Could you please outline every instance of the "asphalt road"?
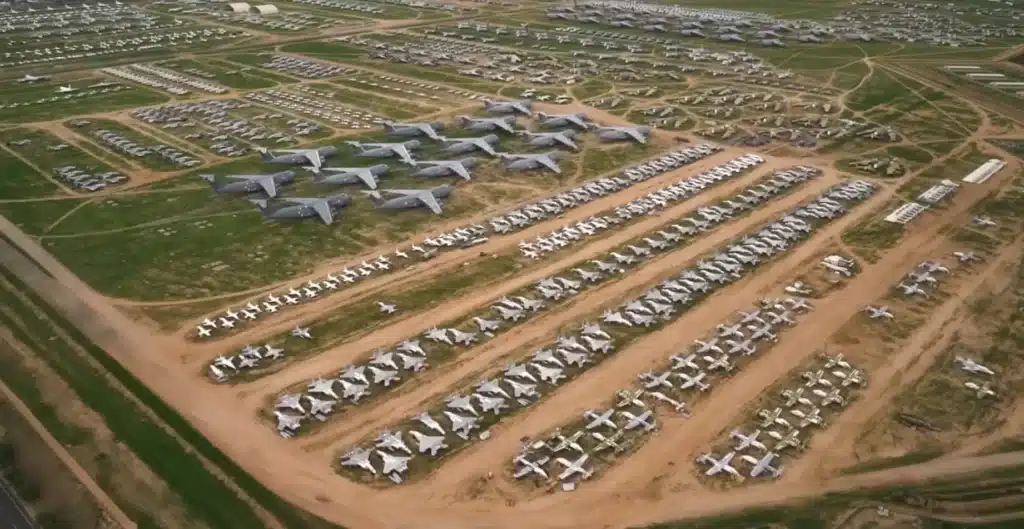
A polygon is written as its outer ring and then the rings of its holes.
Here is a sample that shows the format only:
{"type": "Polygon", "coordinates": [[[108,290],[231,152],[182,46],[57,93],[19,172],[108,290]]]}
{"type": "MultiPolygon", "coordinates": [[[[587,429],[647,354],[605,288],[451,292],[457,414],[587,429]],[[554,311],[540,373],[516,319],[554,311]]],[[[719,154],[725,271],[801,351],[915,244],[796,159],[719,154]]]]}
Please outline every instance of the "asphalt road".
{"type": "Polygon", "coordinates": [[[38,529],[38,527],[14,490],[1,476],[0,479],[0,527],[12,529],[38,529]]]}

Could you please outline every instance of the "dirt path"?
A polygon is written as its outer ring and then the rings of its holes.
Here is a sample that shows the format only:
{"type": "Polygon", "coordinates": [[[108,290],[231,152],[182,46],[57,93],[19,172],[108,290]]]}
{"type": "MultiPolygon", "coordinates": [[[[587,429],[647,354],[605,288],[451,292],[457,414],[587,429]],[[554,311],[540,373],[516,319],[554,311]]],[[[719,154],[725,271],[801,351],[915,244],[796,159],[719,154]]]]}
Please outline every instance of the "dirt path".
{"type": "Polygon", "coordinates": [[[17,411],[49,448],[93,497],[97,503],[114,521],[117,525],[124,529],[135,529],[137,526],[91,477],[88,473],[67,451],[64,447],[46,428],[34,415],[25,403],[0,380],[0,400],[5,400],[17,411]]]}

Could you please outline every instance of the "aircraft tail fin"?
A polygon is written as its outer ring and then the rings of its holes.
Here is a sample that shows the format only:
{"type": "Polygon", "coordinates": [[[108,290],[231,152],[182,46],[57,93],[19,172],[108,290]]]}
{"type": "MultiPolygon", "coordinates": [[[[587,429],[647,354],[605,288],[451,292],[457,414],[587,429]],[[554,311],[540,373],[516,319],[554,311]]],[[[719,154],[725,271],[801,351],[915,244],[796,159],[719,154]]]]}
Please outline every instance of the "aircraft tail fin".
{"type": "Polygon", "coordinates": [[[271,161],[274,157],[266,148],[262,147],[258,147],[257,149],[263,161],[267,162],[271,161]]]}
{"type": "Polygon", "coordinates": [[[217,190],[218,188],[215,179],[215,175],[211,174],[201,174],[200,177],[205,181],[210,184],[213,189],[217,190]]]}
{"type": "Polygon", "coordinates": [[[265,217],[267,212],[267,209],[269,204],[267,200],[263,199],[250,199],[250,202],[254,204],[260,211],[265,217]]]}

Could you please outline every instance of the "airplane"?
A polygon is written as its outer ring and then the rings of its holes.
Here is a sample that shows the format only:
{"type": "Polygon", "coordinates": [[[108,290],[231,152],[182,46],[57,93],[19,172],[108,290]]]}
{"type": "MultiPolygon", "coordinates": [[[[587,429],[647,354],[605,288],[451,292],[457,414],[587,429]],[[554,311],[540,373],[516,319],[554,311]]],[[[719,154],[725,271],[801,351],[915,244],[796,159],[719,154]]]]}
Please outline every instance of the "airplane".
{"type": "Polygon", "coordinates": [[[620,412],[627,420],[626,424],[623,427],[624,430],[633,430],[641,427],[645,432],[649,432],[655,429],[657,425],[655,421],[651,410],[646,410],[637,416],[627,411],[620,412]]]}
{"type": "Polygon", "coordinates": [[[385,387],[389,387],[393,383],[402,379],[398,375],[397,371],[382,369],[372,365],[367,367],[372,376],[374,384],[381,384],[385,387]]]}
{"type": "Polygon", "coordinates": [[[461,115],[457,117],[463,127],[469,130],[476,131],[489,132],[498,129],[511,134],[515,132],[516,121],[514,116],[499,117],[493,118],[477,118],[461,115]]]}
{"type": "Polygon", "coordinates": [[[584,413],[584,417],[589,421],[585,426],[585,430],[591,430],[602,426],[606,426],[613,429],[617,429],[617,425],[610,419],[614,413],[614,408],[610,408],[604,412],[600,413],[590,410],[589,410],[584,413]]]}
{"type": "Polygon", "coordinates": [[[816,396],[822,397],[821,406],[827,406],[833,403],[841,405],[845,405],[846,401],[840,392],[839,388],[833,388],[830,392],[826,392],[820,389],[815,389],[812,391],[816,396]]]}
{"type": "Polygon", "coordinates": [[[670,371],[666,371],[657,376],[651,372],[647,372],[639,374],[639,378],[644,381],[644,389],[648,390],[660,387],[672,388],[673,386],[669,379],[674,373],[670,371]]]}
{"type": "Polygon", "coordinates": [[[513,114],[520,113],[529,117],[532,113],[532,101],[528,100],[510,101],[493,101],[483,97],[484,109],[487,113],[494,114],[513,114]]]}
{"type": "Polygon", "coordinates": [[[991,388],[989,383],[987,382],[980,384],[972,381],[964,382],[964,386],[969,389],[976,392],[976,397],[980,399],[987,396],[996,397],[996,393],[991,388]]]}
{"type": "Polygon", "coordinates": [[[717,345],[718,338],[714,338],[707,342],[704,342],[700,340],[695,340],[694,343],[696,346],[696,353],[701,354],[713,351],[720,353],[720,354],[725,352],[717,345]]]}
{"type": "Polygon", "coordinates": [[[621,408],[631,406],[641,407],[642,408],[646,406],[644,402],[640,398],[645,394],[645,390],[641,389],[631,391],[627,390],[622,390],[616,393],[617,400],[616,405],[617,408],[621,408]]]}
{"type": "Polygon", "coordinates": [[[463,439],[467,439],[470,431],[478,427],[477,422],[479,419],[476,417],[468,417],[456,414],[447,410],[442,413],[449,419],[451,426],[451,431],[463,439]]]}
{"type": "Polygon", "coordinates": [[[318,172],[322,166],[324,159],[338,153],[337,148],[329,146],[312,149],[296,149],[279,151],[284,154],[274,154],[265,148],[261,147],[257,149],[264,163],[276,164],[299,165],[304,165],[309,164],[312,168],[313,172],[318,172]]]}
{"type": "Polygon", "coordinates": [[[316,183],[327,184],[352,184],[361,183],[372,190],[376,190],[379,181],[378,177],[388,173],[389,167],[384,164],[379,164],[368,167],[323,167],[320,171],[332,173],[315,180],[316,183]]]}
{"type": "Polygon", "coordinates": [[[823,428],[824,424],[824,421],[820,414],[820,409],[816,407],[813,407],[810,412],[804,412],[800,410],[790,410],[790,413],[802,419],[798,427],[803,428],[813,424],[823,428]]]}
{"type": "Polygon", "coordinates": [[[437,132],[444,129],[445,125],[443,122],[421,123],[395,123],[391,121],[383,121],[383,125],[386,131],[389,136],[425,136],[431,139],[438,140],[440,137],[437,132]]]}
{"type": "Polygon", "coordinates": [[[703,371],[694,376],[691,376],[684,373],[675,373],[679,378],[683,379],[683,383],[679,387],[679,389],[683,390],[695,387],[700,391],[705,391],[711,387],[709,384],[703,382],[703,380],[706,376],[706,372],[703,371]]]}
{"type": "Polygon", "coordinates": [[[383,464],[382,474],[387,475],[394,473],[398,474],[406,472],[408,467],[407,464],[411,457],[407,456],[398,456],[378,450],[376,453],[381,457],[383,464]]]}
{"type": "Polygon", "coordinates": [[[476,342],[476,333],[466,332],[462,331],[458,329],[453,328],[448,330],[452,333],[454,343],[464,345],[469,345],[476,342]]]}
{"type": "Polygon", "coordinates": [[[307,389],[310,393],[316,393],[332,397],[336,400],[339,398],[334,388],[335,380],[319,378],[313,380],[308,384],[307,389]]]}
{"type": "Polygon", "coordinates": [[[276,173],[261,175],[228,175],[224,177],[235,181],[222,184],[216,184],[216,176],[212,174],[201,174],[200,177],[211,185],[215,192],[222,193],[247,193],[259,191],[264,191],[269,198],[276,198],[279,186],[292,183],[296,175],[295,171],[283,171],[276,173]]]}
{"type": "Polygon", "coordinates": [[[457,394],[448,396],[445,400],[447,408],[468,412],[476,416],[480,415],[473,406],[471,397],[468,397],[464,395],[457,394]]]}
{"type": "Polygon", "coordinates": [[[417,442],[417,451],[421,454],[429,452],[430,456],[436,457],[439,450],[446,448],[448,448],[444,436],[432,436],[424,434],[416,430],[411,430],[407,433],[417,442]]]}
{"type": "Polygon", "coordinates": [[[380,312],[386,314],[392,314],[397,311],[397,307],[393,304],[389,304],[381,302],[377,302],[380,312]]]}
{"type": "Polygon", "coordinates": [[[957,258],[960,263],[969,263],[974,262],[980,260],[974,252],[963,252],[957,251],[952,253],[957,258]]]}
{"type": "Polygon", "coordinates": [[[410,209],[425,206],[435,214],[442,214],[442,208],[438,199],[449,197],[454,188],[448,185],[443,185],[424,189],[392,189],[363,192],[368,194],[375,200],[377,208],[394,210],[401,209],[410,209]],[[381,193],[395,194],[399,196],[386,199],[382,197],[381,193]]]}
{"type": "Polygon", "coordinates": [[[611,141],[632,140],[645,145],[652,130],[650,126],[624,127],[618,127],[598,126],[595,130],[599,138],[604,141],[611,141]]]}
{"type": "Polygon", "coordinates": [[[203,338],[211,336],[211,330],[207,327],[202,326],[198,326],[197,329],[197,333],[199,337],[203,338]]]}
{"type": "Polygon", "coordinates": [[[759,424],[765,428],[769,427],[775,424],[780,424],[788,426],[789,422],[782,416],[782,408],[776,408],[770,411],[765,409],[759,409],[756,415],[764,420],[759,424]]]}
{"type": "Polygon", "coordinates": [[[718,324],[716,327],[718,334],[718,338],[728,338],[732,336],[742,339],[745,338],[741,330],[741,324],[736,324],[732,325],[718,324]]]}
{"type": "Polygon", "coordinates": [[[767,451],[767,447],[757,439],[762,431],[758,429],[747,435],[738,430],[734,430],[730,433],[730,437],[739,441],[734,447],[734,450],[738,452],[750,447],[756,448],[762,451],[767,451]]]}
{"type": "Polygon", "coordinates": [[[676,355],[671,356],[670,359],[673,364],[671,369],[678,370],[689,368],[699,372],[700,366],[694,361],[696,358],[696,354],[690,354],[689,356],[683,357],[676,355]]]}
{"type": "Polygon", "coordinates": [[[345,143],[355,149],[356,156],[362,157],[383,158],[398,156],[401,162],[414,167],[418,163],[412,157],[410,151],[421,148],[421,143],[417,140],[410,140],[403,143],[363,143],[356,141],[346,141],[345,143]]]}
{"type": "Polygon", "coordinates": [[[799,388],[795,390],[784,390],[781,394],[784,399],[784,407],[790,408],[799,403],[809,406],[814,405],[809,399],[803,396],[804,388],[799,388]]]}
{"type": "Polygon", "coordinates": [[[825,365],[824,364],[825,369],[831,369],[837,366],[848,369],[852,367],[850,363],[846,361],[844,355],[841,353],[834,356],[826,355],[825,356],[827,359],[825,365]]]}
{"type": "Polygon", "coordinates": [[[16,82],[23,83],[32,83],[44,81],[49,79],[51,77],[44,75],[38,75],[40,76],[30,74],[26,74],[16,82]]]}
{"type": "Polygon", "coordinates": [[[351,198],[348,194],[343,193],[326,197],[283,197],[277,200],[289,204],[279,207],[271,208],[268,201],[259,199],[250,200],[262,213],[265,219],[273,220],[300,219],[319,217],[324,224],[329,225],[334,222],[334,212],[350,204],[351,198]]]}
{"type": "Polygon", "coordinates": [[[295,337],[306,339],[313,339],[309,328],[296,327],[291,331],[291,335],[295,337]]]}
{"type": "Polygon", "coordinates": [[[587,117],[585,113],[580,113],[557,115],[547,114],[543,112],[538,112],[537,115],[542,126],[549,128],[558,128],[568,126],[574,126],[584,130],[588,129],[591,125],[586,121],[587,117]]]}
{"type": "Polygon", "coordinates": [[[791,428],[785,435],[779,434],[773,430],[768,432],[770,436],[776,439],[776,443],[772,448],[771,452],[778,452],[788,447],[799,448],[802,444],[799,436],[802,430],[791,428]]]}
{"type": "Polygon", "coordinates": [[[832,387],[832,382],[826,378],[824,371],[820,370],[815,372],[807,371],[802,373],[801,377],[807,380],[804,387],[812,387],[820,385],[828,387],[832,387]]]}
{"type": "Polygon", "coordinates": [[[729,356],[724,353],[717,358],[706,356],[702,357],[707,363],[708,361],[707,369],[713,371],[719,369],[721,369],[727,372],[731,371],[735,367],[729,360],[729,356]]]}
{"type": "Polygon", "coordinates": [[[571,129],[565,129],[557,132],[542,132],[518,131],[517,134],[529,138],[529,145],[535,147],[555,147],[560,144],[573,150],[578,150],[578,146],[573,140],[576,132],[571,129]]]}
{"type": "Polygon", "coordinates": [[[778,477],[782,474],[783,468],[780,464],[777,468],[770,465],[777,458],[777,454],[773,452],[768,452],[760,459],[747,455],[742,455],[741,459],[754,465],[749,474],[750,477],[758,477],[767,471],[773,477],[778,477]]]}
{"type": "Polygon", "coordinates": [[[499,139],[497,135],[490,134],[480,137],[455,138],[441,137],[444,147],[440,150],[443,152],[456,155],[470,153],[479,150],[491,156],[498,156],[493,146],[498,143],[499,139]]]}
{"type": "Polygon", "coordinates": [[[477,165],[477,159],[472,157],[468,157],[456,160],[426,161],[419,161],[418,165],[426,167],[411,173],[410,176],[433,178],[454,175],[459,177],[466,181],[472,180],[469,170],[477,165]]]}
{"type": "Polygon", "coordinates": [[[425,352],[422,348],[417,340],[405,340],[399,344],[396,348],[400,351],[405,352],[411,354],[416,354],[421,356],[425,356],[425,352]]]}
{"type": "Polygon", "coordinates": [[[884,319],[893,320],[895,315],[890,311],[888,306],[884,306],[876,307],[869,305],[862,310],[869,313],[869,317],[872,319],[884,319]]]}
{"type": "Polygon", "coordinates": [[[553,440],[557,439],[558,443],[553,446],[549,446],[550,451],[555,454],[571,448],[575,451],[582,454],[586,452],[578,442],[585,432],[582,431],[578,431],[567,437],[558,433],[553,440]]]}
{"type": "Polygon", "coordinates": [[[995,375],[994,371],[986,366],[969,358],[957,355],[954,359],[954,362],[959,365],[962,370],[974,374],[978,374],[995,375]]]}
{"type": "Polygon", "coordinates": [[[718,474],[724,471],[740,478],[741,474],[733,467],[729,464],[735,456],[736,452],[729,452],[719,459],[716,460],[714,455],[710,453],[703,454],[697,458],[697,463],[702,464],[709,464],[712,466],[705,471],[705,475],[710,476],[718,474]]]}
{"type": "Polygon", "coordinates": [[[557,151],[549,151],[549,152],[534,154],[519,154],[499,153],[499,155],[505,162],[505,168],[513,170],[522,171],[542,169],[548,169],[557,174],[561,174],[561,169],[556,162],[564,158],[564,153],[557,151]]]}
{"type": "Polygon", "coordinates": [[[520,479],[532,473],[537,475],[544,479],[548,479],[549,475],[542,467],[550,458],[544,457],[536,461],[532,461],[527,458],[525,454],[521,454],[515,457],[513,462],[523,467],[515,472],[514,477],[516,479],[520,479]]]}
{"type": "Polygon", "coordinates": [[[915,283],[909,285],[905,283],[901,282],[896,285],[896,288],[902,290],[903,294],[908,296],[917,294],[922,295],[926,297],[930,297],[927,292],[915,283]]]}
{"type": "Polygon", "coordinates": [[[370,461],[370,450],[358,447],[355,447],[345,454],[342,457],[341,465],[361,468],[368,471],[376,476],[377,471],[370,461]]]}
{"type": "Polygon", "coordinates": [[[500,322],[497,320],[489,320],[482,318],[478,317],[474,317],[473,320],[477,325],[480,332],[487,333],[491,333],[497,330],[500,326],[500,322]]]}
{"type": "Polygon", "coordinates": [[[581,479],[588,479],[594,471],[585,469],[583,465],[589,459],[589,454],[583,454],[581,457],[574,461],[569,461],[563,458],[557,458],[556,461],[566,469],[558,476],[559,481],[564,481],[577,474],[581,474],[581,479]]]}
{"type": "Polygon", "coordinates": [[[57,89],[57,93],[72,93],[78,91],[78,89],[68,85],[65,86],[59,86],[57,89]]]}
{"type": "Polygon", "coordinates": [[[562,379],[566,377],[562,369],[535,364],[533,366],[537,369],[540,380],[547,382],[553,385],[557,384],[562,379]]]}
{"type": "Polygon", "coordinates": [[[598,432],[592,432],[591,435],[599,443],[593,448],[593,452],[597,453],[610,448],[617,453],[621,452],[625,447],[618,443],[625,436],[625,430],[619,430],[610,436],[606,436],[598,432]]]}

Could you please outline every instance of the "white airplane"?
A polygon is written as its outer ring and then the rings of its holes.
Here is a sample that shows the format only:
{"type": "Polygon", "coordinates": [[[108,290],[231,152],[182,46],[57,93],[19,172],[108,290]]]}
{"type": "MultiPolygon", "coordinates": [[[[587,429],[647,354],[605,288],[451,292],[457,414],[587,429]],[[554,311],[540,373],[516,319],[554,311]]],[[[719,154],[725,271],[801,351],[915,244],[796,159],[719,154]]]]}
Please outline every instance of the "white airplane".
{"type": "Polygon", "coordinates": [[[557,442],[554,446],[550,446],[550,440],[548,447],[552,453],[556,454],[568,449],[571,449],[581,454],[586,452],[578,442],[582,437],[584,433],[583,431],[578,431],[567,437],[558,433],[552,440],[557,440],[557,442]]]}
{"type": "Polygon", "coordinates": [[[405,352],[411,354],[416,354],[421,356],[425,356],[425,353],[417,340],[405,340],[399,344],[396,348],[400,351],[405,352]]]}
{"type": "Polygon", "coordinates": [[[423,412],[413,417],[413,418],[428,428],[443,436],[446,432],[439,422],[432,417],[428,412],[423,412]]]}
{"type": "Polygon", "coordinates": [[[62,85],[57,88],[57,93],[62,93],[60,94],[68,93],[72,93],[78,91],[78,89],[73,87],[69,85],[62,85]]]}
{"type": "Polygon", "coordinates": [[[309,328],[297,327],[291,331],[291,336],[306,339],[313,339],[309,328]]]}
{"type": "Polygon", "coordinates": [[[708,362],[707,369],[712,371],[720,369],[726,372],[730,372],[735,366],[730,362],[728,355],[723,353],[717,358],[707,356],[701,357],[704,361],[708,362]]]}
{"type": "Polygon", "coordinates": [[[851,369],[852,367],[850,363],[846,361],[844,355],[841,353],[834,356],[826,355],[825,354],[826,362],[823,368],[827,369],[831,369],[837,366],[846,369],[851,369]]]}
{"type": "Polygon", "coordinates": [[[903,293],[903,294],[908,296],[915,295],[921,295],[925,297],[930,297],[928,293],[916,283],[908,284],[901,282],[896,285],[896,288],[900,289],[903,293]]]}
{"type": "Polygon", "coordinates": [[[361,468],[375,475],[376,475],[377,471],[370,461],[370,450],[357,447],[355,447],[342,456],[341,466],[357,467],[361,468]]]}
{"type": "Polygon", "coordinates": [[[695,340],[694,343],[696,346],[696,354],[703,354],[713,351],[721,354],[725,352],[717,345],[719,338],[714,338],[706,342],[699,340],[695,340]]]}
{"type": "Polygon", "coordinates": [[[740,339],[744,338],[741,328],[743,327],[739,324],[729,325],[719,324],[716,327],[719,338],[728,338],[734,336],[740,339]]]}
{"type": "Polygon", "coordinates": [[[777,454],[773,452],[769,452],[759,459],[748,455],[741,456],[741,459],[753,465],[753,467],[750,471],[749,476],[756,478],[768,471],[773,478],[782,475],[783,467],[780,465],[776,467],[771,466],[772,462],[777,458],[777,454]]]}
{"type": "Polygon", "coordinates": [[[408,456],[398,456],[377,450],[379,451],[376,452],[383,462],[383,467],[382,472],[385,476],[393,473],[398,474],[405,473],[408,468],[408,462],[412,458],[408,456]]]}
{"type": "Polygon", "coordinates": [[[969,358],[957,355],[954,359],[954,362],[959,365],[962,370],[971,373],[976,374],[995,375],[994,371],[986,366],[969,358]]]}
{"type": "Polygon", "coordinates": [[[614,408],[610,408],[604,412],[600,413],[590,410],[589,410],[584,413],[584,417],[589,421],[585,426],[585,430],[590,430],[604,426],[615,430],[618,426],[610,419],[614,413],[614,408]]]}
{"type": "Polygon", "coordinates": [[[839,406],[845,405],[846,401],[841,393],[839,388],[833,388],[832,390],[827,392],[820,389],[815,389],[811,392],[822,398],[821,402],[821,406],[827,406],[834,403],[841,405],[839,406]]]}
{"type": "Polygon", "coordinates": [[[308,384],[307,389],[309,392],[329,396],[336,400],[339,399],[334,387],[335,380],[319,378],[313,380],[308,384]]]}
{"type": "Polygon", "coordinates": [[[820,427],[824,427],[824,421],[820,414],[820,408],[814,407],[809,412],[805,412],[795,409],[791,409],[790,413],[800,418],[801,421],[798,427],[800,428],[804,428],[812,424],[820,427]]]}
{"type": "Polygon", "coordinates": [[[989,383],[987,382],[980,384],[972,381],[964,382],[964,386],[969,389],[976,392],[976,397],[980,399],[987,396],[996,397],[996,393],[991,388],[989,383]]]}
{"type": "Polygon", "coordinates": [[[39,76],[25,73],[26,74],[16,82],[23,83],[33,83],[48,80],[50,76],[43,75],[39,75],[39,76]]]}
{"type": "Polygon", "coordinates": [[[519,399],[524,397],[529,398],[533,398],[538,396],[535,384],[532,384],[520,382],[513,379],[504,379],[505,382],[512,390],[513,397],[519,399]]]}
{"type": "Polygon", "coordinates": [[[710,468],[704,472],[708,476],[716,475],[724,471],[738,477],[742,477],[738,470],[737,470],[729,464],[735,456],[736,452],[729,452],[719,459],[716,459],[714,455],[710,453],[703,454],[697,458],[697,464],[711,464],[710,468]]]}
{"type": "Polygon", "coordinates": [[[975,253],[976,252],[962,252],[958,251],[952,254],[957,258],[960,263],[969,263],[978,261],[979,259],[975,253]]]}
{"type": "Polygon", "coordinates": [[[626,418],[627,422],[623,427],[624,430],[633,430],[641,427],[645,432],[649,432],[655,429],[658,426],[653,417],[653,412],[650,410],[646,410],[637,416],[627,411],[623,411],[619,413],[626,418]]]}
{"type": "Polygon", "coordinates": [[[477,422],[479,418],[459,415],[449,411],[443,411],[444,415],[448,418],[451,424],[451,430],[463,439],[467,439],[470,431],[478,427],[477,422]]]}
{"type": "Polygon", "coordinates": [[[730,437],[739,441],[734,447],[734,450],[738,452],[750,447],[756,448],[762,451],[767,451],[767,447],[757,439],[762,431],[759,428],[748,435],[743,434],[740,430],[734,430],[730,433],[730,437]]]}
{"type": "Polygon", "coordinates": [[[786,419],[782,417],[782,408],[776,408],[772,410],[761,409],[757,412],[757,416],[762,418],[761,427],[767,428],[775,424],[780,424],[786,426],[790,425],[786,419]]]}
{"type": "Polygon", "coordinates": [[[582,477],[579,479],[587,479],[592,475],[593,471],[584,468],[583,466],[589,458],[589,454],[583,454],[581,457],[574,461],[570,461],[563,458],[558,458],[555,460],[565,468],[565,470],[557,476],[560,481],[564,481],[578,474],[582,477]]]}
{"type": "Polygon", "coordinates": [[[489,320],[482,318],[478,317],[474,317],[473,321],[477,326],[480,332],[485,333],[492,333],[500,328],[500,322],[497,320],[489,320]]]}
{"type": "Polygon", "coordinates": [[[644,388],[648,390],[661,387],[674,388],[673,384],[669,380],[674,373],[671,371],[666,371],[658,375],[651,372],[645,372],[640,374],[639,377],[643,382],[644,388]]]}
{"type": "Polygon", "coordinates": [[[397,307],[393,304],[389,304],[381,302],[377,302],[380,312],[388,315],[393,314],[397,311],[397,307]]]}
{"type": "Polygon", "coordinates": [[[447,408],[471,413],[475,416],[480,415],[472,405],[472,398],[464,395],[450,395],[445,400],[447,408]]]}
{"type": "Polygon", "coordinates": [[[599,443],[593,448],[593,452],[598,453],[611,448],[616,453],[620,452],[625,448],[618,442],[624,437],[625,431],[623,430],[619,430],[607,437],[599,432],[592,432],[591,435],[599,443]]]}
{"type": "Polygon", "coordinates": [[[528,459],[525,454],[520,454],[514,458],[514,462],[522,467],[516,471],[514,475],[514,479],[520,479],[530,474],[535,474],[546,480],[549,476],[542,466],[550,459],[547,456],[535,461],[528,459]]]}
{"type": "Polygon", "coordinates": [[[801,432],[799,429],[792,428],[785,434],[780,434],[774,431],[769,431],[768,435],[777,440],[772,448],[771,452],[778,452],[790,447],[795,448],[801,447],[802,443],[799,437],[801,432]]]}
{"type": "Polygon", "coordinates": [[[801,374],[801,377],[806,380],[805,387],[825,386],[830,387],[832,386],[832,382],[825,377],[825,373],[822,369],[815,372],[808,371],[801,374]]]}
{"type": "Polygon", "coordinates": [[[670,358],[672,365],[671,369],[676,370],[691,369],[695,371],[700,371],[700,366],[694,361],[697,357],[696,354],[691,354],[684,357],[676,355],[671,356],[670,358]]]}
{"type": "Polygon", "coordinates": [[[562,379],[566,377],[562,369],[535,364],[533,365],[537,370],[539,379],[553,385],[557,384],[562,379]]]}
{"type": "Polygon", "coordinates": [[[381,449],[385,449],[404,452],[411,456],[412,452],[402,438],[401,433],[392,432],[387,430],[380,433],[376,439],[376,448],[381,449]]]}
{"type": "Polygon", "coordinates": [[[868,305],[863,310],[869,313],[869,317],[872,319],[884,319],[893,320],[895,315],[889,310],[889,307],[884,305],[879,307],[868,305]]]}
{"type": "Polygon", "coordinates": [[[208,337],[211,336],[211,330],[207,327],[201,325],[197,327],[197,335],[202,338],[208,337]]]}
{"type": "Polygon", "coordinates": [[[407,433],[417,442],[417,449],[420,454],[427,453],[432,457],[436,457],[439,450],[448,448],[443,435],[437,436],[426,435],[416,430],[411,430],[407,433]]]}
{"type": "Polygon", "coordinates": [[[683,380],[682,384],[678,388],[683,390],[695,387],[701,392],[708,390],[711,386],[703,381],[707,374],[703,371],[693,376],[688,375],[684,373],[676,373],[676,375],[683,380]]]}

